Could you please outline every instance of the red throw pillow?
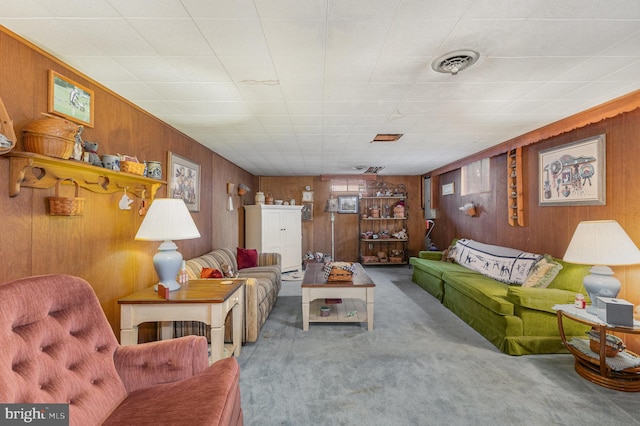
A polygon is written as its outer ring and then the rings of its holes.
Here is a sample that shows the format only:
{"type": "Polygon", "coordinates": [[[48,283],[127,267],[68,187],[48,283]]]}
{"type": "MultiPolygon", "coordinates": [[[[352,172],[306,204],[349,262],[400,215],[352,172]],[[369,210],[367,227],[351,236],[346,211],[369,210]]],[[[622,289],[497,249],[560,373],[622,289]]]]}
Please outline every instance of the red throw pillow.
{"type": "Polygon", "coordinates": [[[223,276],[222,272],[214,268],[203,268],[201,272],[201,278],[223,278],[223,276]]]}
{"type": "Polygon", "coordinates": [[[237,257],[238,269],[241,269],[258,266],[258,254],[256,249],[251,249],[237,248],[237,257]]]}

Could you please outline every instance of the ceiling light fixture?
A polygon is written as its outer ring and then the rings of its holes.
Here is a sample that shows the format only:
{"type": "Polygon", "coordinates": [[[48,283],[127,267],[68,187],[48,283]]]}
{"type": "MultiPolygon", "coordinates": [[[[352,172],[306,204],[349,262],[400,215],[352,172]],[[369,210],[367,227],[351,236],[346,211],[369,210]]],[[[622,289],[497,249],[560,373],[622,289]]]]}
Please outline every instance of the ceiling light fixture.
{"type": "Polygon", "coordinates": [[[432,61],[431,66],[434,71],[444,73],[455,75],[474,64],[478,59],[480,55],[478,52],[471,50],[460,50],[448,53],[441,56],[432,61]]]}
{"type": "Polygon", "coordinates": [[[383,168],[384,170],[384,166],[370,166],[362,173],[367,174],[375,174],[379,173],[383,168]]]}

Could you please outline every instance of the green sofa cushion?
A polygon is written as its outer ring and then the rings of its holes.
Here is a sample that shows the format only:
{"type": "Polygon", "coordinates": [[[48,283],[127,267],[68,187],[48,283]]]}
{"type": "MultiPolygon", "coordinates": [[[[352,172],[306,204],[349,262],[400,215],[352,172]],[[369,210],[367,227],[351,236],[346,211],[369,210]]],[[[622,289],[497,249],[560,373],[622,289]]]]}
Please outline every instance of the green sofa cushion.
{"type": "Polygon", "coordinates": [[[551,308],[557,304],[562,304],[573,303],[575,299],[575,293],[567,290],[544,288],[525,288],[513,286],[508,288],[507,295],[507,299],[512,303],[526,308],[550,313],[555,315],[556,312],[551,308]]]}
{"type": "Polygon", "coordinates": [[[447,291],[446,287],[450,286],[465,295],[499,315],[514,315],[514,307],[512,303],[508,301],[506,297],[509,286],[492,279],[476,273],[475,274],[455,272],[445,272],[442,277],[445,282],[445,296],[447,291]]]}
{"type": "Polygon", "coordinates": [[[480,274],[476,272],[457,264],[445,262],[437,260],[433,260],[414,258],[410,258],[410,264],[438,278],[442,278],[443,274],[447,272],[455,272],[471,274],[480,276],[480,274]]]}

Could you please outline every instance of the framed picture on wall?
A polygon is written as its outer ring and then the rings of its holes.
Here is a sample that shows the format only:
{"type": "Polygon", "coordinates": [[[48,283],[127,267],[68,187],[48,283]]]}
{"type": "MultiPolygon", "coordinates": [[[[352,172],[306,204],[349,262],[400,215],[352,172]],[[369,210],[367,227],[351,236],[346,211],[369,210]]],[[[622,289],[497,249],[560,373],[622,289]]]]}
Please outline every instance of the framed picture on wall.
{"type": "Polygon", "coordinates": [[[359,200],[357,195],[352,195],[348,196],[338,196],[338,213],[358,213],[358,202],[359,200]]]}
{"type": "Polygon", "coordinates": [[[303,222],[304,221],[312,221],[313,219],[313,203],[308,203],[304,202],[303,205],[301,213],[303,222]]]}
{"type": "Polygon", "coordinates": [[[597,136],[545,150],[539,152],[539,205],[543,206],[566,205],[606,205],[606,135],[602,134],[597,136]]]}
{"type": "Polygon", "coordinates": [[[168,190],[170,198],[178,198],[183,199],[189,210],[197,213],[200,209],[200,165],[177,155],[169,151],[168,156],[168,190]]]}
{"type": "Polygon", "coordinates": [[[94,127],[94,92],[91,90],[71,80],[52,70],[49,70],[48,105],[48,112],[64,118],[87,127],[94,127]]]}

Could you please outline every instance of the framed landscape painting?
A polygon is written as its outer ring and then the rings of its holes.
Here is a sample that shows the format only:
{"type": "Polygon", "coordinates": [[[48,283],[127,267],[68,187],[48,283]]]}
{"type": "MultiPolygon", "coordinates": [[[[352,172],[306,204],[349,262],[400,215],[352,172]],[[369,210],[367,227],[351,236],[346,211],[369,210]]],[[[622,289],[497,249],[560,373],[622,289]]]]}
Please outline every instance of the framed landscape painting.
{"type": "Polygon", "coordinates": [[[183,199],[189,210],[197,213],[200,209],[200,165],[190,161],[171,152],[168,153],[168,189],[170,198],[178,198],[183,199]]]}
{"type": "Polygon", "coordinates": [[[338,196],[338,213],[346,213],[351,214],[358,213],[358,204],[359,200],[357,195],[349,196],[338,196]]]}
{"type": "Polygon", "coordinates": [[[91,90],[71,80],[52,70],[49,70],[48,107],[48,112],[64,118],[87,127],[94,127],[94,92],[91,90]]]}
{"type": "Polygon", "coordinates": [[[606,134],[601,135],[545,150],[539,152],[539,205],[606,205],[606,134]]]}

